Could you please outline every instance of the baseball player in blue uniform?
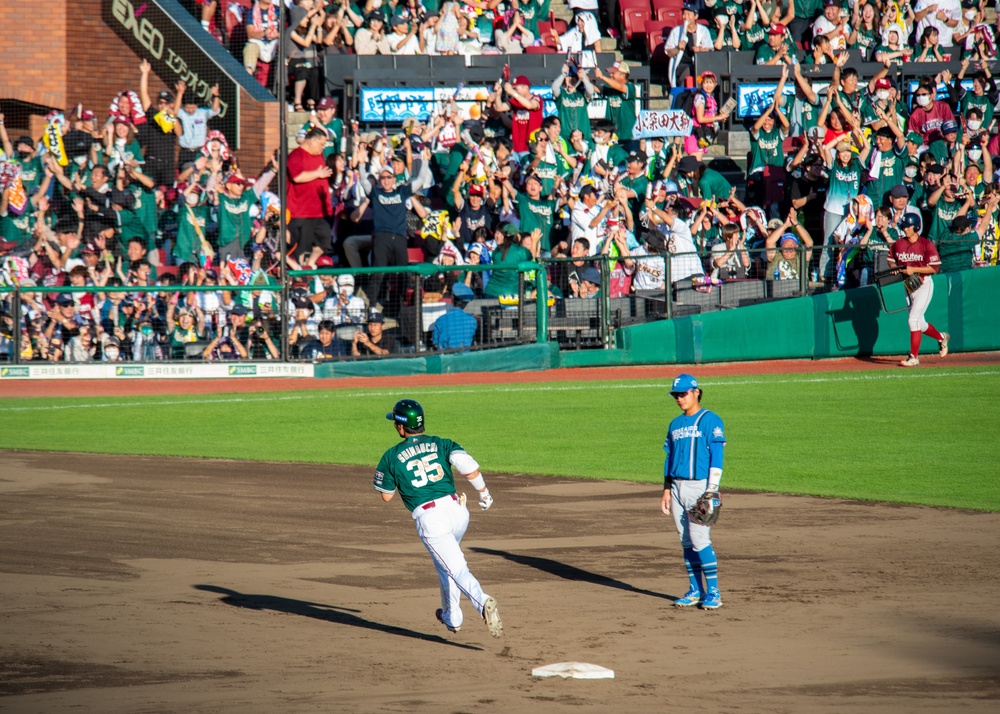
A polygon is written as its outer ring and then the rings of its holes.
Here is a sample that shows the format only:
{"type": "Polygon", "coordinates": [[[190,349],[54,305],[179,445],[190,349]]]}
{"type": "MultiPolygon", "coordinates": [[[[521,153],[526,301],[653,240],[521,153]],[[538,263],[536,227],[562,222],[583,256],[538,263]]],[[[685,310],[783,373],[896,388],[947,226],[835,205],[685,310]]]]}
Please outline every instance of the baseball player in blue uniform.
{"type": "Polygon", "coordinates": [[[689,591],[673,605],[686,608],[699,604],[703,609],[714,610],[722,606],[717,576],[717,559],[710,537],[710,527],[693,522],[688,512],[706,491],[717,492],[721,480],[725,440],[723,423],[720,416],[700,406],[702,392],[695,377],[683,373],[672,382],[671,393],[683,413],[671,421],[665,440],[664,490],[661,501],[662,513],[672,515],[682,544],[684,559],[690,583],[689,591]]]}
{"type": "Polygon", "coordinates": [[[442,607],[436,610],[435,616],[450,632],[458,632],[463,622],[460,600],[462,594],[469,598],[485,622],[492,636],[501,637],[503,630],[496,599],[485,593],[479,582],[470,571],[460,545],[470,521],[464,494],[460,497],[456,494],[454,471],[458,472],[478,492],[480,509],[488,510],[493,501],[476,461],[458,444],[448,439],[425,434],[423,408],[413,399],[404,399],[397,402],[386,418],[392,422],[402,442],[385,451],[377,467],[374,478],[374,487],[384,502],[391,501],[398,491],[406,508],[411,512],[420,539],[430,554],[439,578],[442,607]]]}

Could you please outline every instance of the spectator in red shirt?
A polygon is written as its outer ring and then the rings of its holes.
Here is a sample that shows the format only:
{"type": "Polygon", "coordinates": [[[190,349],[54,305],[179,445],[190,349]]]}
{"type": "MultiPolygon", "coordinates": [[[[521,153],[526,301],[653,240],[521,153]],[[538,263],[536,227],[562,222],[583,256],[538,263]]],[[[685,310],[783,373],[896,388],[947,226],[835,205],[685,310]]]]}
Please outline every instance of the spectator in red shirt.
{"type": "Polygon", "coordinates": [[[540,127],[543,120],[543,103],[540,97],[531,93],[530,81],[526,76],[522,75],[516,78],[513,84],[504,82],[503,91],[507,98],[506,102],[502,99],[502,95],[498,93],[495,108],[498,112],[511,112],[511,128],[513,149],[515,153],[522,154],[529,152],[528,138],[531,133],[540,127]]]}
{"type": "MultiPolygon", "coordinates": [[[[924,138],[924,144],[929,146],[933,141],[943,138],[940,129],[942,122],[954,119],[954,113],[946,102],[936,99],[936,83],[934,77],[923,77],[913,94],[913,105],[911,114],[907,123],[907,132],[916,132],[924,138]]],[[[950,73],[944,72],[947,77],[946,82],[950,79],[950,73]]]]}
{"type": "Polygon", "coordinates": [[[288,209],[291,217],[289,224],[290,240],[300,265],[315,269],[317,258],[331,251],[331,240],[333,213],[329,182],[332,171],[327,165],[323,154],[327,139],[327,132],[320,127],[309,130],[299,147],[290,153],[287,162],[288,187],[287,192],[288,209]]]}

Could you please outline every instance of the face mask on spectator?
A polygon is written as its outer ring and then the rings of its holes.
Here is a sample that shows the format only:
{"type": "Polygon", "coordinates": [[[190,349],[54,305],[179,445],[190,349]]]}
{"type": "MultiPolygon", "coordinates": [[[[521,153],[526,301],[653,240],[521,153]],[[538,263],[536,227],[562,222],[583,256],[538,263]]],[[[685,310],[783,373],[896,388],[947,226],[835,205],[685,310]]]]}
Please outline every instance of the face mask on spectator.
{"type": "Polygon", "coordinates": [[[904,170],[904,174],[909,178],[915,178],[918,172],[917,167],[913,166],[907,166],[904,170]]]}
{"type": "Polygon", "coordinates": [[[929,95],[919,95],[916,97],[916,101],[919,106],[924,107],[928,106],[930,103],[930,99],[929,95]]]}
{"type": "Polygon", "coordinates": [[[980,129],[982,123],[978,120],[968,120],[967,125],[969,130],[974,131],[980,129]]]}
{"type": "Polygon", "coordinates": [[[887,101],[890,95],[889,91],[885,90],[881,90],[876,92],[876,96],[879,101],[887,101]]]}
{"type": "Polygon", "coordinates": [[[982,155],[982,150],[978,148],[970,148],[968,151],[968,158],[973,161],[979,161],[982,155]]]}
{"type": "Polygon", "coordinates": [[[971,20],[975,19],[977,15],[977,11],[974,9],[969,9],[965,11],[964,16],[966,19],[971,20]]]}
{"type": "Polygon", "coordinates": [[[147,336],[152,335],[152,328],[149,324],[140,326],[140,331],[142,335],[147,336]]]}
{"type": "Polygon", "coordinates": [[[24,160],[29,159],[27,158],[31,156],[32,151],[23,151],[23,150],[17,152],[20,159],[24,160]]]}
{"type": "Polygon", "coordinates": [[[74,162],[80,166],[84,166],[88,160],[86,155],[83,155],[74,157],[74,162]]]}
{"type": "Polygon", "coordinates": [[[190,206],[195,206],[198,202],[198,196],[195,194],[185,194],[185,200],[186,204],[190,206]]]}
{"type": "Polygon", "coordinates": [[[114,361],[118,359],[120,353],[117,348],[105,348],[105,355],[109,361],[114,361]]]}

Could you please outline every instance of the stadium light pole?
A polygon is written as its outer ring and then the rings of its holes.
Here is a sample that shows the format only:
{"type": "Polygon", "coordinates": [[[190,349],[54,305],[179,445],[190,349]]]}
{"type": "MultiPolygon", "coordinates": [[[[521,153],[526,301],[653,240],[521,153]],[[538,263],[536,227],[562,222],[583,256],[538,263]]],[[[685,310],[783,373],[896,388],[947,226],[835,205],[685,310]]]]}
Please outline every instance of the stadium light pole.
{"type": "Polygon", "coordinates": [[[277,61],[278,73],[279,131],[278,183],[279,209],[279,257],[280,261],[279,278],[281,282],[280,296],[282,301],[280,309],[281,333],[281,358],[284,363],[289,361],[288,331],[287,327],[288,317],[287,313],[288,299],[287,264],[287,156],[288,152],[287,139],[287,116],[286,93],[287,73],[285,59],[285,15],[287,11],[285,2],[281,1],[278,5],[278,22],[279,32],[277,61]]]}

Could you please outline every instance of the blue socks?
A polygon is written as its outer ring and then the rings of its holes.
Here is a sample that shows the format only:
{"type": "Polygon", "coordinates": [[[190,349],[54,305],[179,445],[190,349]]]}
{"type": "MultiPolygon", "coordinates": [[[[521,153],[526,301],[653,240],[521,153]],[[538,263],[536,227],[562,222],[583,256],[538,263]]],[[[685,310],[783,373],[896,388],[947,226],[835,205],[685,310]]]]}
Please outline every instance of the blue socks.
{"type": "MultiPolygon", "coordinates": [[[[684,548],[683,551],[685,565],[689,579],[690,585],[690,589],[703,593],[705,592],[701,582],[702,563],[699,557],[699,553],[690,548],[684,548]]],[[[714,552],[713,554],[713,567],[714,565],[714,552]]]]}
{"type": "Polygon", "coordinates": [[[710,545],[705,548],[694,553],[695,558],[699,561],[700,569],[704,574],[706,585],[709,590],[718,588],[717,561],[716,555],[713,547],[710,545]]]}

